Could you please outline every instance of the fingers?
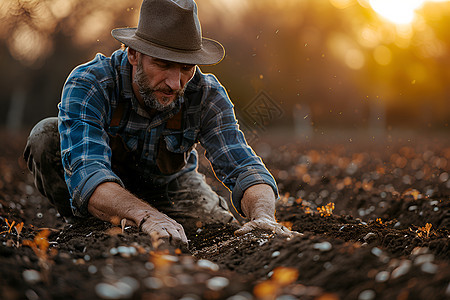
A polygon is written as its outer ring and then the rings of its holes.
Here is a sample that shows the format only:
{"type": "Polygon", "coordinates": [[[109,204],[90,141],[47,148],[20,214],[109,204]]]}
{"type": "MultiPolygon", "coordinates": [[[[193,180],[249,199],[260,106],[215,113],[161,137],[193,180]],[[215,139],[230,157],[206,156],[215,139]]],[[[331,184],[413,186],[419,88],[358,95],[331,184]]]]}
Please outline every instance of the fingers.
{"type": "Polygon", "coordinates": [[[165,222],[153,223],[146,221],[142,226],[142,231],[148,233],[152,238],[152,243],[154,247],[159,249],[164,248],[168,248],[171,246],[179,248],[183,251],[186,251],[188,248],[188,240],[185,234],[183,227],[179,224],[174,221],[172,221],[176,224],[172,224],[172,222],[165,222]]]}
{"type": "Polygon", "coordinates": [[[234,234],[237,236],[241,236],[246,234],[252,231],[257,229],[261,230],[270,231],[279,236],[291,238],[297,236],[301,236],[302,234],[295,231],[291,231],[286,227],[274,221],[269,221],[265,219],[263,220],[255,220],[245,223],[240,229],[236,230],[234,234]]]}
{"type": "Polygon", "coordinates": [[[250,222],[246,223],[239,229],[234,232],[235,236],[241,236],[246,234],[256,229],[254,225],[250,222]]]}

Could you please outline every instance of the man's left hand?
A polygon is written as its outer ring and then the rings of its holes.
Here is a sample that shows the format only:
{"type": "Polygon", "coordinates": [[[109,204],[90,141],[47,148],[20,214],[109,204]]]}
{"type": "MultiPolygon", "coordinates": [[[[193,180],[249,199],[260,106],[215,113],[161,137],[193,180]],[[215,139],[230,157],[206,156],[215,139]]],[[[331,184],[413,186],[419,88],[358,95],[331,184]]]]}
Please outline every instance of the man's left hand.
{"type": "Polygon", "coordinates": [[[270,231],[273,233],[282,237],[289,237],[289,238],[300,234],[294,231],[289,230],[288,228],[278,223],[272,218],[262,217],[248,222],[244,224],[241,228],[235,231],[235,236],[241,236],[246,234],[254,230],[270,231]]]}

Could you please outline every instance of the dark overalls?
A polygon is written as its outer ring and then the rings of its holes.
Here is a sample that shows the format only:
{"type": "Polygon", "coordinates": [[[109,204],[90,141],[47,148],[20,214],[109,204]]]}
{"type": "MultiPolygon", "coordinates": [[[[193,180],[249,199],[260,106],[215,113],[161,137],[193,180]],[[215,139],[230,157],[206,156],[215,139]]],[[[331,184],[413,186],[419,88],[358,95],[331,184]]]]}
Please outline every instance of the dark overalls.
{"type": "MultiPolygon", "coordinates": [[[[232,221],[233,217],[228,210],[225,199],[217,195],[205,181],[204,176],[195,170],[183,174],[166,184],[159,184],[151,179],[140,178],[135,171],[137,166],[133,163],[133,156],[138,154],[129,151],[120,136],[110,136],[110,146],[112,153],[112,169],[121,179],[124,184],[125,188],[160,211],[179,222],[187,230],[191,230],[206,224],[215,223],[220,223],[224,224],[232,221]]],[[[32,172],[37,189],[55,205],[61,215],[67,219],[73,217],[72,210],[70,206],[70,197],[64,178],[64,172],[61,160],[60,143],[60,138],[58,130],[58,119],[54,117],[45,119],[36,124],[29,135],[24,153],[24,158],[30,171],[32,172]]],[[[186,163],[186,153],[177,154],[168,151],[162,138],[158,145],[157,165],[162,174],[172,174],[181,169],[186,163]]],[[[117,109],[112,118],[111,125],[121,119],[121,109],[117,109]]],[[[175,115],[169,122],[167,126],[178,126],[178,120],[179,116],[175,115]]]]}

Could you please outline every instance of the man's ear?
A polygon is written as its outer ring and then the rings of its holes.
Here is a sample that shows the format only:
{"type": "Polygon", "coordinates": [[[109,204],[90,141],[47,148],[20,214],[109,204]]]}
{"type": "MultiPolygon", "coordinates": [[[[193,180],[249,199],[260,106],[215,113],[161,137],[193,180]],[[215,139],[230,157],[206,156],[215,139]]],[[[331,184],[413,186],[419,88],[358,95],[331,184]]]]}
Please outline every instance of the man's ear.
{"type": "Polygon", "coordinates": [[[139,53],[135,50],[129,47],[128,50],[128,60],[131,65],[136,66],[137,66],[138,62],[138,55],[139,53]]]}

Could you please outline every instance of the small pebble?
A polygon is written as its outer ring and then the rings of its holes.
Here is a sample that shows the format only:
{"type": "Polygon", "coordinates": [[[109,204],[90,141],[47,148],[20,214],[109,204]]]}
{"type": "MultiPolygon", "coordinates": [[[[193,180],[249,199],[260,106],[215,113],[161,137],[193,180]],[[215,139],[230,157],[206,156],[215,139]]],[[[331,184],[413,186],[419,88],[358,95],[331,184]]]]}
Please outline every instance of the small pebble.
{"type": "Polygon", "coordinates": [[[412,211],[417,210],[418,206],[412,205],[414,206],[411,206],[407,209],[410,211],[412,211]]]}
{"type": "Polygon", "coordinates": [[[26,296],[28,300],[38,300],[39,298],[38,294],[33,290],[31,289],[29,289],[25,291],[25,296],[26,296]]]}
{"type": "Polygon", "coordinates": [[[281,254],[280,251],[276,251],[272,253],[271,257],[277,257],[281,254]]]}
{"type": "Polygon", "coordinates": [[[326,241],[325,242],[317,243],[313,245],[313,248],[316,249],[320,250],[322,252],[330,251],[332,248],[332,247],[331,243],[330,243],[326,241]]]}
{"type": "Polygon", "coordinates": [[[100,283],[96,285],[95,289],[97,296],[103,299],[119,299],[123,298],[123,294],[118,287],[115,286],[111,284],[105,283],[100,283]]]}
{"type": "Polygon", "coordinates": [[[97,273],[98,270],[96,266],[92,265],[91,264],[88,268],[88,272],[91,274],[93,274],[97,273]]]}
{"type": "Polygon", "coordinates": [[[124,277],[116,282],[112,283],[100,283],[96,285],[95,289],[96,293],[100,298],[105,299],[128,299],[132,297],[135,291],[139,288],[139,284],[137,280],[131,277],[124,277]]]}
{"type": "Polygon", "coordinates": [[[147,270],[153,270],[154,268],[154,264],[150,262],[146,262],[144,265],[147,270]]]}
{"type": "Polygon", "coordinates": [[[179,300],[200,300],[202,299],[198,296],[194,294],[185,294],[187,295],[183,295],[179,300]]]}
{"type": "Polygon", "coordinates": [[[421,269],[422,271],[430,274],[434,274],[437,273],[438,269],[438,266],[430,262],[426,262],[421,265],[421,269]]]}
{"type": "Polygon", "coordinates": [[[380,249],[376,247],[375,247],[371,249],[371,253],[376,256],[379,257],[383,254],[383,251],[380,249]]]}
{"type": "Polygon", "coordinates": [[[411,268],[411,264],[412,264],[410,260],[403,260],[398,267],[392,271],[392,278],[394,279],[402,276],[408,273],[411,268]]]}
{"type": "Polygon", "coordinates": [[[219,266],[216,264],[208,260],[204,259],[200,259],[197,263],[198,266],[205,269],[209,269],[213,271],[217,271],[219,270],[219,266]]]}
{"type": "Polygon", "coordinates": [[[206,282],[206,286],[210,289],[214,291],[218,291],[229,285],[229,281],[228,279],[224,277],[217,276],[210,279],[206,282]]]}
{"type": "Polygon", "coordinates": [[[426,263],[430,263],[434,261],[434,255],[432,254],[424,254],[415,258],[414,263],[414,265],[420,265],[426,263]]]}
{"type": "Polygon", "coordinates": [[[41,281],[41,275],[38,271],[34,270],[25,270],[22,274],[23,277],[26,282],[30,284],[33,284],[38,282],[41,281]]]}
{"type": "Polygon", "coordinates": [[[153,277],[148,277],[143,280],[144,285],[148,288],[151,289],[160,289],[162,286],[163,288],[163,282],[159,278],[153,277]]]}
{"type": "Polygon", "coordinates": [[[411,254],[414,255],[420,255],[428,253],[429,249],[426,247],[416,247],[412,250],[411,254]]]}
{"type": "Polygon", "coordinates": [[[370,300],[375,299],[376,295],[376,293],[372,290],[365,290],[361,292],[358,297],[358,300],[370,300]]]}
{"type": "Polygon", "coordinates": [[[375,277],[375,281],[378,282],[384,282],[388,280],[389,278],[389,272],[385,271],[382,271],[378,273],[375,277]]]}

